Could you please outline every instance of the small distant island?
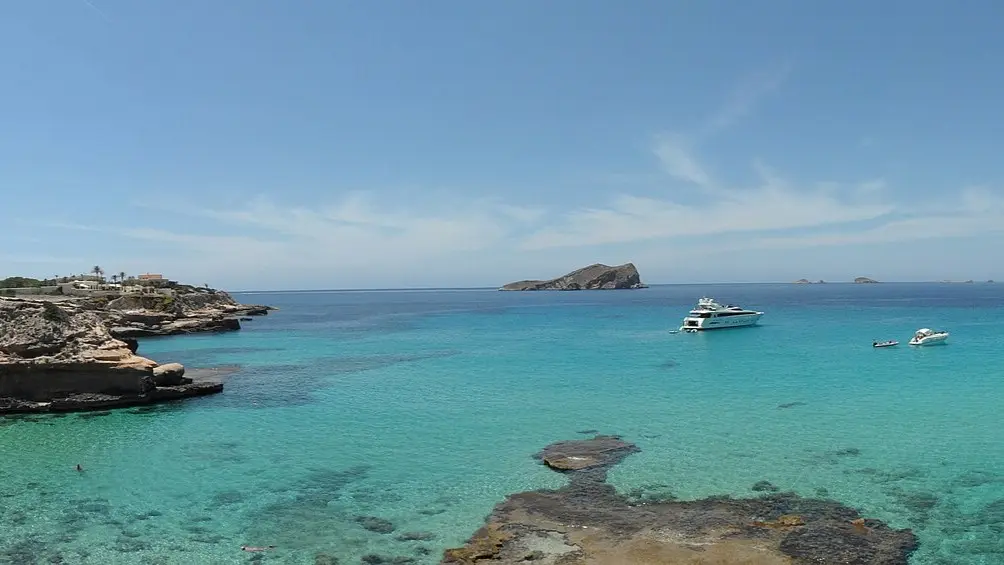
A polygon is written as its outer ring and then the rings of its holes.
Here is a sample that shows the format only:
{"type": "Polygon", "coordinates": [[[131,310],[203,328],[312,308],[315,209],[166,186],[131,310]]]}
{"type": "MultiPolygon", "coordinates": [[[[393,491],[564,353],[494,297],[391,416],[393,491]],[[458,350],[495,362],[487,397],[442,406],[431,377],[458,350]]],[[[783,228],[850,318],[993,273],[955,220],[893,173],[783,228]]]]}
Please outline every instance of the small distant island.
{"type": "Polygon", "coordinates": [[[273,307],[240,304],[224,291],[182,284],[154,273],[136,276],[114,275],[110,284],[98,266],[89,274],[41,280],[18,276],[0,280],[0,413],[90,410],[149,403],[222,392],[222,381],[202,377],[199,371],[187,373],[180,363],[161,364],[137,354],[138,337],[239,330],[241,320],[251,320],[250,316],[265,315],[273,307]]]}
{"type": "Polygon", "coordinates": [[[879,283],[879,281],[866,277],[856,277],[853,282],[856,284],[870,284],[879,283]]]}
{"type": "Polygon", "coordinates": [[[826,284],[826,281],[822,280],[819,280],[814,283],[812,281],[803,278],[793,282],[795,283],[793,284],[826,284]]]}
{"type": "Polygon", "coordinates": [[[498,289],[502,291],[577,290],[603,290],[648,288],[641,282],[639,273],[634,264],[629,263],[613,267],[601,264],[594,264],[550,280],[523,280],[504,285],[498,289]]]}

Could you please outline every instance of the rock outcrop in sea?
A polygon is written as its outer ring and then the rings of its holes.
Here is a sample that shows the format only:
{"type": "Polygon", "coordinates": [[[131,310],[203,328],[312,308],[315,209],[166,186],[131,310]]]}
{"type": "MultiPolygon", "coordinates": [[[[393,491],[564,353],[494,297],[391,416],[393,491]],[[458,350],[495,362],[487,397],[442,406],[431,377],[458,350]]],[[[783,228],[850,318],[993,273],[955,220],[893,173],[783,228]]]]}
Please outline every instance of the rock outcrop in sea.
{"type": "Polygon", "coordinates": [[[152,294],[127,294],[111,300],[97,298],[88,300],[83,303],[85,307],[93,308],[103,319],[114,337],[127,338],[170,335],[199,332],[212,332],[237,330],[241,328],[239,318],[267,314],[272,308],[267,306],[239,304],[230,294],[223,291],[193,287],[175,289],[172,295],[152,294]]]}
{"type": "Polygon", "coordinates": [[[520,564],[553,565],[579,563],[628,563],[636,565],[675,563],[821,564],[906,565],[918,542],[910,530],[894,530],[877,520],[862,517],[857,511],[833,501],[800,498],[792,493],[778,493],[769,487],[761,497],[746,499],[719,497],[689,502],[667,501],[639,504],[618,493],[606,480],[608,470],[639,448],[614,436],[597,436],[592,439],[553,443],[536,456],[548,467],[568,475],[570,484],[558,490],[527,492],[512,495],[499,505],[463,547],[447,550],[440,562],[445,565],[513,565],[520,564]]]}
{"type": "Polygon", "coordinates": [[[623,265],[613,267],[601,264],[595,264],[572,272],[561,277],[549,280],[528,280],[513,282],[503,286],[498,290],[513,291],[561,290],[603,290],[644,288],[636,268],[631,262],[623,265]]]}
{"type": "Polygon", "coordinates": [[[140,404],[222,392],[221,382],[205,380],[196,381],[184,375],[184,367],[176,363],[161,365],[152,360],[136,355],[136,344],[114,338],[98,313],[87,305],[76,301],[58,302],[0,297],[0,413],[86,410],[140,404]]]}
{"type": "Polygon", "coordinates": [[[878,283],[879,281],[865,277],[856,277],[853,282],[859,284],[865,284],[878,283]]]}

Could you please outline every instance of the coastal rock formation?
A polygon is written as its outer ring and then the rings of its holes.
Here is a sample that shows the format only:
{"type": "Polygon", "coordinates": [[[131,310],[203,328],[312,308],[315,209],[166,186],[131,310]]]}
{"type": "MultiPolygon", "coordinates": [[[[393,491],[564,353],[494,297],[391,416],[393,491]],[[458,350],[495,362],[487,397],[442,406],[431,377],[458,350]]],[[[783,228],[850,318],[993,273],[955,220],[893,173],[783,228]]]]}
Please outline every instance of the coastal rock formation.
{"type": "Polygon", "coordinates": [[[880,282],[866,277],[856,277],[853,282],[859,284],[866,284],[876,283],[880,282]]]}
{"type": "Polygon", "coordinates": [[[135,404],[219,392],[223,385],[214,381],[195,382],[184,377],[184,369],[180,364],[158,365],[155,361],[136,355],[129,343],[115,339],[97,314],[77,303],[58,303],[0,297],[0,412],[72,410],[135,404]]]}
{"type": "Polygon", "coordinates": [[[595,264],[572,272],[564,276],[550,280],[527,280],[514,282],[502,286],[499,290],[512,291],[543,290],[602,290],[644,288],[636,268],[631,262],[623,265],[613,267],[600,264],[595,264]]]}
{"type": "Polygon", "coordinates": [[[187,333],[229,331],[241,329],[238,317],[254,315],[266,315],[272,307],[256,305],[241,305],[226,292],[210,289],[189,287],[176,290],[172,295],[150,294],[124,295],[109,301],[94,298],[85,303],[98,312],[110,329],[115,338],[128,338],[171,335],[187,333]]]}
{"type": "Polygon", "coordinates": [[[791,493],[771,493],[752,499],[713,498],[689,502],[668,501],[634,505],[606,482],[606,471],[639,448],[614,436],[597,436],[593,439],[555,443],[536,456],[546,464],[568,475],[570,484],[558,490],[513,494],[495,508],[484,525],[460,548],[446,550],[440,564],[463,565],[511,565],[531,563],[538,565],[564,565],[594,563],[630,563],[634,565],[677,563],[819,564],[906,565],[918,542],[910,530],[894,530],[877,520],[862,518],[857,511],[832,501],[805,499],[791,493]]]}

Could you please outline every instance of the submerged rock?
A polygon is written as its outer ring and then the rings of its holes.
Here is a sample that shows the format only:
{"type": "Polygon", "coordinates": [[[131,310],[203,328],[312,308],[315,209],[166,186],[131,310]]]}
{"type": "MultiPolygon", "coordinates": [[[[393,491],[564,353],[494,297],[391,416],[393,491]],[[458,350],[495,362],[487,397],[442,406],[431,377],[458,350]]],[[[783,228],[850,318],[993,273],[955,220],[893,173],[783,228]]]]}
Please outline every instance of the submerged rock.
{"type": "Polygon", "coordinates": [[[484,526],[477,530],[464,546],[445,551],[441,564],[553,565],[579,563],[628,563],[639,565],[671,563],[832,564],[904,565],[918,543],[910,530],[893,530],[877,520],[863,519],[856,510],[831,501],[804,499],[789,493],[770,493],[754,499],[713,498],[688,502],[672,501],[633,505],[606,482],[606,471],[639,448],[614,436],[598,436],[589,440],[560,442],[547,447],[536,456],[550,467],[568,475],[570,483],[562,489],[516,493],[495,507],[484,526]]]}
{"type": "Polygon", "coordinates": [[[359,516],[354,520],[365,529],[372,532],[384,534],[388,534],[394,532],[396,528],[394,524],[388,520],[382,518],[371,516],[359,516]]]}
{"type": "Polygon", "coordinates": [[[527,280],[510,283],[503,286],[498,290],[512,291],[555,290],[601,290],[643,288],[638,271],[632,263],[613,267],[600,264],[596,264],[580,269],[561,277],[550,280],[527,280]]]}
{"type": "MultiPolygon", "coordinates": [[[[605,470],[620,462],[623,458],[632,453],[638,451],[637,447],[632,444],[622,441],[620,437],[598,435],[591,439],[559,442],[550,445],[534,456],[550,468],[559,471],[578,471],[589,469],[605,470]]],[[[605,480],[605,476],[599,480],[605,480]]]]}
{"type": "Polygon", "coordinates": [[[762,480],[754,484],[751,488],[752,491],[757,492],[778,492],[780,489],[768,481],[762,480]]]}

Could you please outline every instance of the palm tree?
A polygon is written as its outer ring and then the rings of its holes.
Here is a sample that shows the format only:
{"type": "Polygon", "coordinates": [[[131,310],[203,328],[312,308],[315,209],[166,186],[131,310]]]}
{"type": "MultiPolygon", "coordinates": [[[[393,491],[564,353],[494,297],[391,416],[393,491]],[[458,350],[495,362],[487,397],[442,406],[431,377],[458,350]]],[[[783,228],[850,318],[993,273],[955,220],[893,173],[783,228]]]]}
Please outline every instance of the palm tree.
{"type": "Polygon", "coordinates": [[[115,274],[114,274],[110,276],[113,283],[117,282],[119,278],[119,275],[115,274]]]}
{"type": "Polygon", "coordinates": [[[100,266],[95,265],[90,272],[94,273],[99,280],[99,283],[104,273],[104,272],[100,266]]]}
{"type": "Polygon", "coordinates": [[[124,271],[120,271],[118,275],[119,276],[119,280],[123,282],[126,280],[126,274],[124,271]]]}

